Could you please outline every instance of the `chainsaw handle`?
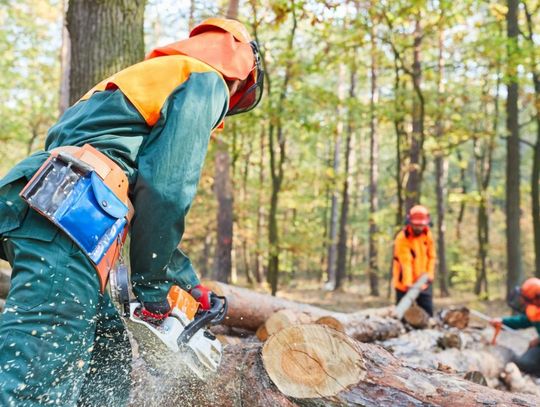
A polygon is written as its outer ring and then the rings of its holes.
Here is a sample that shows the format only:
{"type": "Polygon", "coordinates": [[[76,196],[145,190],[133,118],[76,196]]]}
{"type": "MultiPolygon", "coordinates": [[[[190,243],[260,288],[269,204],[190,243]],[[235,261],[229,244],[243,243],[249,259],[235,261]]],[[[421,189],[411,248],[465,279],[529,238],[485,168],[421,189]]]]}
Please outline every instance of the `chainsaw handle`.
{"type": "Polygon", "coordinates": [[[212,292],[210,295],[211,308],[208,312],[215,316],[210,322],[210,325],[217,325],[223,321],[228,311],[228,302],[226,296],[219,296],[212,292]]]}
{"type": "Polygon", "coordinates": [[[223,321],[226,315],[228,309],[228,305],[226,297],[216,295],[215,293],[210,294],[211,309],[197,313],[194,320],[187,325],[179,337],[177,341],[179,345],[187,343],[193,336],[198,331],[210,325],[216,325],[223,321]]]}

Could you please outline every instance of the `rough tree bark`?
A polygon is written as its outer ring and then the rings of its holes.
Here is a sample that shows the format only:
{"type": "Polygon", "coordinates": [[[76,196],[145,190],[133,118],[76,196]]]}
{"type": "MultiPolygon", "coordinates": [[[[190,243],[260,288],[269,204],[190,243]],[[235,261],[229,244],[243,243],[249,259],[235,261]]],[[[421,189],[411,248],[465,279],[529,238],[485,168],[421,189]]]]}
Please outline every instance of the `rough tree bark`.
{"type": "Polygon", "coordinates": [[[507,294],[517,285],[520,284],[523,278],[520,237],[520,153],[518,97],[519,99],[518,74],[517,70],[518,62],[518,39],[519,31],[518,18],[519,0],[507,0],[508,10],[506,15],[508,44],[507,45],[508,60],[507,67],[507,77],[506,126],[508,135],[507,140],[506,187],[506,219],[507,223],[506,232],[507,268],[507,294]]]}
{"type": "Polygon", "coordinates": [[[71,105],[75,102],[87,91],[103,79],[126,67],[141,61],[144,56],[144,43],[143,28],[145,0],[105,0],[99,1],[77,0],[70,0],[67,15],[67,27],[69,31],[71,46],[70,50],[71,54],[69,89],[70,95],[69,100],[71,105]]]}

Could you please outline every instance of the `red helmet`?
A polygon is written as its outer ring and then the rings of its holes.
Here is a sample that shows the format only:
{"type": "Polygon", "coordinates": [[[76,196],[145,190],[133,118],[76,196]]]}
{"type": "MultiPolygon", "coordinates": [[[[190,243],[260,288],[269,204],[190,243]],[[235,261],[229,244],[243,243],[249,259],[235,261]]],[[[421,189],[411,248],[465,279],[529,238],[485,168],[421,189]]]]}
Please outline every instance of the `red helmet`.
{"type": "Polygon", "coordinates": [[[532,304],[540,304],[540,278],[529,278],[522,284],[520,292],[521,292],[521,295],[526,302],[532,304]]]}
{"type": "Polygon", "coordinates": [[[220,18],[210,18],[193,28],[188,39],[180,41],[155,49],[148,54],[147,59],[168,55],[187,55],[206,63],[221,73],[226,80],[239,80],[244,82],[243,86],[230,99],[228,116],[248,111],[257,106],[262,96],[264,75],[259,48],[256,42],[252,41],[244,25],[235,20],[220,18]]]}
{"type": "Polygon", "coordinates": [[[430,222],[430,218],[428,210],[424,206],[420,205],[416,205],[411,208],[409,212],[409,216],[408,219],[410,224],[416,226],[428,226],[430,222]]]}

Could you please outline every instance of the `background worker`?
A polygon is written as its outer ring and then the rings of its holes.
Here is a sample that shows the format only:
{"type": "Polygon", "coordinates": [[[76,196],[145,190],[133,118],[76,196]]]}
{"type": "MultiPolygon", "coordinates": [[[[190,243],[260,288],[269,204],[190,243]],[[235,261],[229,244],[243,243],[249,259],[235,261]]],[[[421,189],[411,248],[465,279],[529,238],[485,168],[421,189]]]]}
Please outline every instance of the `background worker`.
{"type": "MultiPolygon", "coordinates": [[[[212,18],[195,27],[187,39],[152,51],[146,60],[123,70],[99,83],[70,108],[48,132],[45,148],[17,164],[0,182],[0,257],[9,261],[12,267],[11,286],[0,325],[0,406],[76,405],[117,407],[127,404],[130,386],[131,349],[124,327],[107,294],[103,292],[95,266],[87,252],[72,238],[100,225],[84,212],[74,219],[88,222],[82,227],[74,221],[73,231],[62,229],[45,213],[37,212],[18,196],[20,192],[47,163],[52,151],[68,147],[80,151],[89,145],[93,162],[92,183],[88,191],[94,195],[83,202],[66,200],[67,214],[76,206],[83,212],[86,207],[104,219],[119,216],[109,200],[97,197],[108,190],[95,175],[105,164],[125,177],[126,202],[128,193],[136,212],[130,224],[130,261],[133,290],[147,315],[155,320],[165,319],[169,312],[168,291],[174,283],[192,294],[204,308],[209,308],[209,290],[201,285],[190,261],[178,247],[184,233],[185,219],[194,198],[211,134],[223,121],[225,116],[245,112],[255,107],[260,100],[263,76],[257,47],[241,23],[231,20],[212,18]]],[[[49,189],[54,202],[71,182],[52,183],[65,168],[43,181],[45,198],[49,189]]]]}
{"type": "Polygon", "coordinates": [[[393,282],[396,293],[396,304],[400,301],[407,292],[410,287],[419,279],[422,274],[427,273],[429,277],[428,283],[422,287],[422,290],[415,302],[431,316],[433,316],[433,298],[432,283],[434,279],[434,273],[436,257],[432,235],[429,227],[430,223],[430,218],[428,210],[423,206],[417,205],[411,208],[407,216],[406,226],[398,234],[395,239],[394,246],[393,273],[393,282]]]}
{"type": "Polygon", "coordinates": [[[516,315],[493,319],[490,323],[494,328],[499,329],[504,325],[514,329],[525,329],[533,326],[536,330],[539,336],[529,342],[529,346],[526,352],[513,360],[522,372],[540,377],[540,279],[536,278],[529,278],[522,285],[515,290],[510,301],[511,307],[520,312],[516,315]]]}

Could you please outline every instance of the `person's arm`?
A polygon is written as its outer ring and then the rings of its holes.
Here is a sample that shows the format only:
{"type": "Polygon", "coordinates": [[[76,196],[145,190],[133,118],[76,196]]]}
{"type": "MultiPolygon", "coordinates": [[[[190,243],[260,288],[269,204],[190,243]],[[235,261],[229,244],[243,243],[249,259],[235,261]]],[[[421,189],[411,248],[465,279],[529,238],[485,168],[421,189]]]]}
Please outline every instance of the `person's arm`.
{"type": "Polygon", "coordinates": [[[186,216],[193,200],[206,154],[211,131],[221,122],[228,108],[228,90],[219,74],[212,73],[192,73],[189,79],[173,92],[163,110],[163,115],[141,148],[138,158],[138,176],[133,192],[133,199],[135,214],[131,228],[131,239],[130,254],[133,288],[138,299],[143,302],[157,302],[164,301],[172,284],[177,284],[188,291],[200,282],[189,259],[177,247],[184,232],[186,216]]]}
{"type": "Polygon", "coordinates": [[[518,314],[518,315],[503,317],[501,320],[502,323],[510,328],[515,329],[524,329],[529,327],[533,325],[531,323],[525,314],[518,314]]]}
{"type": "Polygon", "coordinates": [[[401,280],[404,285],[408,288],[413,285],[413,272],[412,267],[413,259],[410,247],[409,246],[406,237],[400,233],[396,239],[395,244],[395,257],[399,263],[401,267],[401,280]]]}
{"type": "Polygon", "coordinates": [[[427,260],[427,269],[426,271],[428,274],[430,281],[434,281],[435,275],[436,252],[434,244],[433,237],[431,231],[429,231],[427,235],[427,260]]]}

